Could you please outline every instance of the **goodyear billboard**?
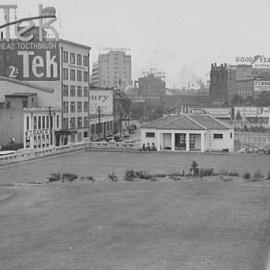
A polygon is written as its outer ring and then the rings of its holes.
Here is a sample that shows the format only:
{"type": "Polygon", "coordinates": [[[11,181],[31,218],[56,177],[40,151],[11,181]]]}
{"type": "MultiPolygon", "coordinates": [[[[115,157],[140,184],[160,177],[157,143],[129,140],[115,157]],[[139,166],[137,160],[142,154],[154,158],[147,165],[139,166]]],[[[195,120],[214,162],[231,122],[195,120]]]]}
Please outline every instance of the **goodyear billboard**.
{"type": "Polygon", "coordinates": [[[14,41],[0,41],[0,76],[8,77],[13,79],[17,79],[25,81],[55,81],[60,80],[59,41],[38,41],[24,42],[18,40],[14,41]]]}

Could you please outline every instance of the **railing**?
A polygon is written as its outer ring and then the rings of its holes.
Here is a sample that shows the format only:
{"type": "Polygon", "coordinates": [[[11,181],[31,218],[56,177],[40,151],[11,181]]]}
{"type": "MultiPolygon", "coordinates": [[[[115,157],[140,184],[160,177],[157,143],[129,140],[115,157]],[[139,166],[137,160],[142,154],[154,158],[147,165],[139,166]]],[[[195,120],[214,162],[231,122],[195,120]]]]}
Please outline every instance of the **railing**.
{"type": "Polygon", "coordinates": [[[69,152],[85,149],[86,144],[87,143],[84,142],[80,143],[72,144],[61,146],[47,148],[31,149],[24,149],[20,150],[15,153],[10,155],[0,156],[0,165],[4,165],[7,164],[21,161],[34,159],[43,157],[53,155],[69,152]]]}
{"type": "Polygon", "coordinates": [[[90,142],[89,144],[88,142],[86,147],[88,150],[95,149],[107,149],[123,151],[126,150],[140,150],[141,148],[141,147],[140,143],[136,142],[90,142]]]}

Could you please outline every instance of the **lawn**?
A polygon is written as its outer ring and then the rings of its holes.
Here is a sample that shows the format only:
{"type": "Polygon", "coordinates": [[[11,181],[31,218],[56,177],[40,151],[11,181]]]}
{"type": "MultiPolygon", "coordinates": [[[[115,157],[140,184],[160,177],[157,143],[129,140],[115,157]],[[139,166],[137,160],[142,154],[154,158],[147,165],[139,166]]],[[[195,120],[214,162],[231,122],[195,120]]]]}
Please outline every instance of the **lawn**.
{"type": "Polygon", "coordinates": [[[89,269],[110,269],[114,270],[129,269],[170,269],[220,269],[263,269],[270,244],[269,217],[269,187],[261,183],[240,183],[235,182],[225,183],[221,181],[202,179],[161,182],[148,181],[112,183],[108,182],[82,183],[54,183],[43,186],[37,185],[9,187],[17,195],[0,204],[0,269],[10,270],[89,269]]]}

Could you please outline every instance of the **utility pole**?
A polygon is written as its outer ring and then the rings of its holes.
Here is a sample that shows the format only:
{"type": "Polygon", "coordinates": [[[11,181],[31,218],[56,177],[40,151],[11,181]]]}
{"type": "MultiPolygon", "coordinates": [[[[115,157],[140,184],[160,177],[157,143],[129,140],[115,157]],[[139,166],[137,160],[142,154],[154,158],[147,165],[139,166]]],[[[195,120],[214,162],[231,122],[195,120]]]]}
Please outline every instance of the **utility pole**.
{"type": "Polygon", "coordinates": [[[99,142],[101,138],[100,135],[101,130],[100,115],[100,106],[98,106],[98,132],[99,142]]]}

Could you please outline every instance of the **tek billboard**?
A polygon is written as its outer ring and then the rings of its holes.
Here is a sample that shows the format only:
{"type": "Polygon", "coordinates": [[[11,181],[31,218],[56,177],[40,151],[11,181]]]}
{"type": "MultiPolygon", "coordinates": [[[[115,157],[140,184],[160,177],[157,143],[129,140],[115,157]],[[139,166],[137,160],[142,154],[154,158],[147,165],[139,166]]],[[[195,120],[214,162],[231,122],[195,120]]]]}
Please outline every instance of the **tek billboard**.
{"type": "Polygon", "coordinates": [[[12,41],[0,41],[0,76],[8,77],[13,79],[17,79],[25,81],[55,81],[60,79],[59,52],[59,41],[34,41],[30,42],[12,41]]]}

